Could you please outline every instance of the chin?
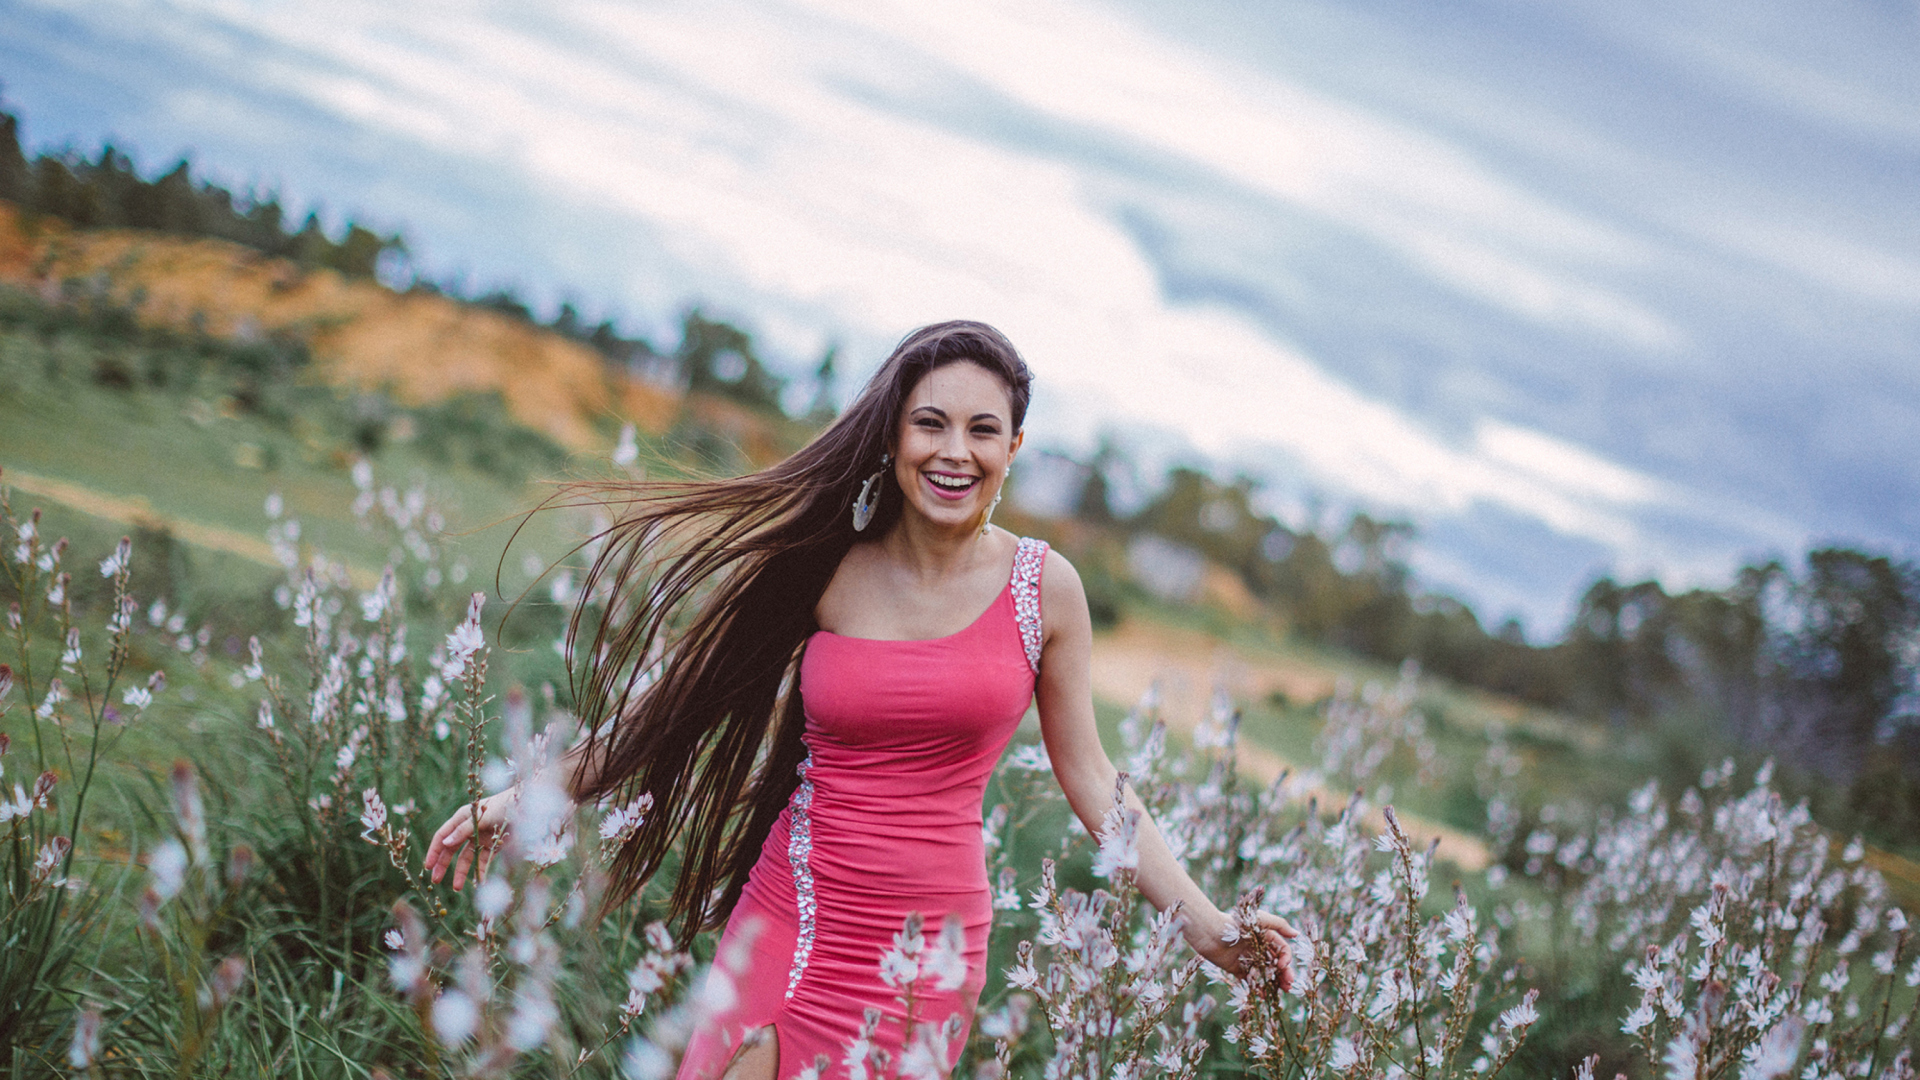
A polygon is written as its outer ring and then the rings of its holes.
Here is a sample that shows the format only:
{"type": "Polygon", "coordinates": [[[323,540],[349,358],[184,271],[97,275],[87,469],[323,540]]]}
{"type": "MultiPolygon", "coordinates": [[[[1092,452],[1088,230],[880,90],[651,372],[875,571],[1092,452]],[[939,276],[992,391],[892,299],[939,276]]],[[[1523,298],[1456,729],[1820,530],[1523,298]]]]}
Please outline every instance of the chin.
{"type": "Polygon", "coordinates": [[[977,524],[982,511],[978,506],[964,505],[954,506],[940,505],[935,507],[917,506],[920,516],[930,524],[943,529],[964,527],[977,524]]]}

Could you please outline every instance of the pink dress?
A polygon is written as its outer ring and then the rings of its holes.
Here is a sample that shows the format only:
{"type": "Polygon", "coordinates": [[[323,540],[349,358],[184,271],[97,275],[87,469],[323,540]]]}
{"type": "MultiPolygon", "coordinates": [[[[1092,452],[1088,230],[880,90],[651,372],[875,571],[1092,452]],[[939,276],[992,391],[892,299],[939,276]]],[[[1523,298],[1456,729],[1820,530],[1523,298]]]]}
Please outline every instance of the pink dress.
{"type": "Polygon", "coordinates": [[[916,1020],[938,1023],[958,1014],[962,1033],[948,1044],[948,1068],[955,1064],[984,981],[991,903],[982,836],[982,800],[989,775],[1033,698],[1041,645],[1040,580],[1047,544],[1022,538],[1008,585],[969,627],[941,639],[896,641],[851,638],[819,630],[808,641],[800,671],[808,758],[800,767],[802,782],[773,828],[722,936],[720,956],[746,934],[751,962],[737,981],[737,1005],[696,1032],[679,1071],[681,1080],[719,1076],[744,1033],[771,1024],[778,1035],[780,1080],[796,1076],[825,1056],[821,1077],[844,1077],[846,1046],[860,1035],[866,1009],[877,1006],[885,1014],[872,1042],[900,1061],[905,1013],[896,989],[881,980],[879,964],[910,912],[921,913],[930,945],[948,915],[964,926],[967,978],[957,990],[936,992],[923,980],[916,1020]]]}

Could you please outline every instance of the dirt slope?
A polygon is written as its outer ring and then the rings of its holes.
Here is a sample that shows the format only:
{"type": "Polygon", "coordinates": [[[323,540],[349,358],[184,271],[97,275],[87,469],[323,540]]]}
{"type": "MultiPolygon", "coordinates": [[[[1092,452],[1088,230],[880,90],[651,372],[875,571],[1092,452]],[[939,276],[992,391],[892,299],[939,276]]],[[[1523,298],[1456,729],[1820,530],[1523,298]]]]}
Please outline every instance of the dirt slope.
{"type": "Polygon", "coordinates": [[[679,409],[679,396],[638,379],[612,373],[593,350],[506,316],[429,294],[399,294],[368,280],[350,280],[331,270],[308,271],[228,242],[129,230],[76,230],[46,217],[27,222],[14,206],[0,201],[0,282],[55,297],[62,281],[94,279],[121,301],[135,304],[141,320],[243,340],[291,332],[309,343],[323,379],[341,384],[389,388],[405,402],[431,402],[462,391],[499,390],[516,418],[575,450],[599,447],[596,420],[620,416],[656,433],[671,424],[679,409]]]}

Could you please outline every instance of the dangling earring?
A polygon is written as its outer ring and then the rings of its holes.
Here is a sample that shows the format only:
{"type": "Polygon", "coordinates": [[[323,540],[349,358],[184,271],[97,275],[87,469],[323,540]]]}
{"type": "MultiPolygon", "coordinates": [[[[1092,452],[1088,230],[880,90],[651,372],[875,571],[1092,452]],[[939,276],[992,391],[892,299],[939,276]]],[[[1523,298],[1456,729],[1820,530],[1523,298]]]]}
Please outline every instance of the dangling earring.
{"type": "Polygon", "coordinates": [[[984,536],[988,534],[991,518],[994,510],[1001,501],[1001,494],[996,494],[983,515],[983,519],[979,531],[980,535],[984,536]]]}
{"type": "Polygon", "coordinates": [[[859,494],[852,506],[852,527],[857,532],[864,531],[870,522],[877,508],[882,478],[891,459],[889,453],[883,453],[881,460],[881,469],[869,477],[863,484],[859,494]]]}

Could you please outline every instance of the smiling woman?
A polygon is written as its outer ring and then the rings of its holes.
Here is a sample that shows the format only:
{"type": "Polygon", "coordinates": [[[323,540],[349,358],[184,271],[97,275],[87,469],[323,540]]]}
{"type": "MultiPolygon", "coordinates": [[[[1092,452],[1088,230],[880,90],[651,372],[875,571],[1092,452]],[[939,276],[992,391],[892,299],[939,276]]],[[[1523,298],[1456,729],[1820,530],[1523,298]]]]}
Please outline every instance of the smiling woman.
{"type": "MultiPolygon", "coordinates": [[[[1053,770],[1081,822],[1099,833],[1118,793],[1137,836],[1136,885],[1161,910],[1178,904],[1189,943],[1214,964],[1243,973],[1262,942],[1279,951],[1278,986],[1289,985],[1285,921],[1261,915],[1262,934],[1244,934],[1195,886],[1103,752],[1095,728],[1090,682],[1091,622],[1075,569],[1043,543],[993,528],[989,517],[1023,439],[1031,376],[1007,338],[980,322],[945,322],[909,334],[839,421],[793,457],[759,474],[710,483],[589,489],[583,494],[626,504],[580,594],[615,591],[581,656],[597,658],[575,677],[587,736],[569,756],[576,799],[652,797],[659,828],[637,830],[618,855],[614,900],[633,895],[677,848],[682,858],[670,905],[684,932],[725,924],[718,954],[734,967],[738,999],[693,1034],[681,1078],[820,1077],[828,1065],[910,1053],[952,1069],[983,987],[992,908],[984,861],[981,803],[987,779],[1029,704],[1036,702],[1053,770]],[[907,925],[941,927],[912,991],[881,957],[907,925]]],[[[457,888],[491,849],[516,793],[507,790],[453,814],[435,835],[428,861],[436,881],[451,868],[457,888]]]]}

